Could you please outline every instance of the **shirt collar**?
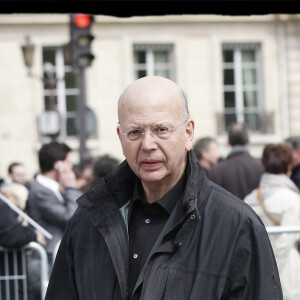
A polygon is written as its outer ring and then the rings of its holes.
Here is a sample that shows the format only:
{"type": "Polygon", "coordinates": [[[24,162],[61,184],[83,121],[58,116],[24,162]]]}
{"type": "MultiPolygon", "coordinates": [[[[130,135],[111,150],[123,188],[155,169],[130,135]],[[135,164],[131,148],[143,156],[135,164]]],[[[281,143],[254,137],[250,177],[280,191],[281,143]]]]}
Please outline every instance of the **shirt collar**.
{"type": "Polygon", "coordinates": [[[36,177],[36,181],[45,187],[51,190],[57,197],[60,201],[64,201],[63,197],[61,194],[60,190],[60,186],[58,182],[48,177],[44,176],[40,174],[39,173],[36,177]]]}
{"type": "MultiPolygon", "coordinates": [[[[171,214],[178,201],[182,196],[185,189],[186,183],[186,178],[187,174],[186,169],[185,171],[181,177],[172,189],[167,192],[164,196],[155,202],[154,202],[162,207],[167,211],[169,215],[171,214]]],[[[140,179],[137,178],[132,199],[133,202],[140,200],[142,203],[147,204],[146,199],[142,185],[140,179]]]]}

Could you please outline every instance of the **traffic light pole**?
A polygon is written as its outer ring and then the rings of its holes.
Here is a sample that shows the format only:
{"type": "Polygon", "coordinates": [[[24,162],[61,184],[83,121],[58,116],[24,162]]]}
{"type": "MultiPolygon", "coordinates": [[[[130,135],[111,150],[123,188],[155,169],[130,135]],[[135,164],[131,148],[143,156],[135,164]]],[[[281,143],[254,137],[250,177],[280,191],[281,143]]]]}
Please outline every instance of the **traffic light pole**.
{"type": "Polygon", "coordinates": [[[86,96],[85,73],[85,69],[91,65],[94,56],[91,52],[91,42],[93,41],[94,37],[91,32],[91,27],[94,20],[93,16],[84,14],[72,14],[70,17],[70,45],[69,43],[71,58],[71,64],[75,70],[78,70],[79,74],[80,95],[79,112],[79,127],[80,147],[79,151],[80,159],[80,165],[83,169],[85,165],[89,158],[89,153],[88,153],[86,144],[88,137],[86,118],[87,118],[86,109],[86,96]]]}
{"type": "Polygon", "coordinates": [[[83,68],[79,68],[79,75],[80,95],[79,116],[79,126],[80,146],[80,164],[81,168],[83,168],[89,157],[89,156],[86,145],[87,137],[86,122],[85,118],[86,118],[86,99],[85,78],[85,69],[83,68]]]}

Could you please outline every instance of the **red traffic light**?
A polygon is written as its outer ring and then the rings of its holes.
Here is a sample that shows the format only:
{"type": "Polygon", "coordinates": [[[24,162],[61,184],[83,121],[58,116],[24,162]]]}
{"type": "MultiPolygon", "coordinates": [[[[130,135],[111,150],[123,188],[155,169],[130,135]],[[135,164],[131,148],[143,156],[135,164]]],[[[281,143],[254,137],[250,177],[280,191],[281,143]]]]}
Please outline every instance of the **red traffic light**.
{"type": "Polygon", "coordinates": [[[79,14],[75,16],[74,21],[75,25],[79,28],[85,28],[89,26],[91,22],[91,17],[88,15],[83,14],[79,14]]]}
{"type": "Polygon", "coordinates": [[[94,55],[91,52],[91,44],[94,38],[91,32],[92,26],[93,21],[94,23],[94,18],[92,15],[84,14],[70,14],[70,47],[71,63],[74,68],[79,68],[83,69],[91,65],[92,60],[94,59],[94,55]]]}

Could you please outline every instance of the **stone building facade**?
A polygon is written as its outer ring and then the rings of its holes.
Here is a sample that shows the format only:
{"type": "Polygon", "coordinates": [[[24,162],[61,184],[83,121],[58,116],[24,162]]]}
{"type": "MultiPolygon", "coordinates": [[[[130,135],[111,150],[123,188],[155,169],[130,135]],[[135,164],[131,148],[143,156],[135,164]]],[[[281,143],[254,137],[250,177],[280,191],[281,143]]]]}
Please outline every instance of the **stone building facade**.
{"type": "MultiPolygon", "coordinates": [[[[180,85],[187,95],[191,114],[195,121],[195,137],[212,136],[217,139],[222,156],[226,156],[229,150],[226,137],[226,126],[234,120],[248,123],[251,133],[250,153],[259,158],[264,144],[282,141],[287,136],[300,134],[300,15],[279,15],[269,14],[246,16],[197,15],[170,15],[123,18],[101,15],[95,15],[92,31],[95,38],[91,44],[95,58],[91,67],[87,68],[85,74],[87,104],[97,118],[97,128],[89,137],[86,144],[89,154],[94,157],[108,152],[122,161],[123,155],[116,132],[117,121],[117,104],[119,96],[125,87],[138,77],[149,75],[161,75],[172,79],[180,85]]],[[[73,159],[76,164],[79,159],[79,144],[77,122],[77,115],[79,96],[78,76],[73,72],[64,49],[70,38],[69,25],[70,16],[66,14],[12,14],[0,16],[0,176],[6,176],[7,168],[12,161],[19,161],[25,163],[29,177],[38,171],[37,152],[42,144],[50,139],[41,135],[38,129],[38,117],[54,103],[62,119],[59,141],[65,141],[73,150],[73,159]],[[21,48],[27,35],[35,47],[31,77],[29,76],[23,60],[21,48]],[[42,78],[48,78],[52,76],[57,79],[54,89],[43,83],[42,78]]]]}

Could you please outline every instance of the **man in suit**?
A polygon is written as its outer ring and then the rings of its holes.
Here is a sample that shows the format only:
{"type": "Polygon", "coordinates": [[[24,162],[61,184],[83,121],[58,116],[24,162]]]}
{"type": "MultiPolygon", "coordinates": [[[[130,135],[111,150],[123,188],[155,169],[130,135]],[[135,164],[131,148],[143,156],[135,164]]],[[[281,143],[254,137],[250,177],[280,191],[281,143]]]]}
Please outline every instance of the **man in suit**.
{"type": "Polygon", "coordinates": [[[72,165],[69,159],[69,154],[71,150],[65,143],[52,142],[42,146],[38,154],[40,170],[40,174],[38,174],[30,190],[27,203],[28,214],[38,223],[53,235],[53,239],[47,239],[46,249],[50,264],[52,260],[52,256],[56,246],[61,239],[66,225],[68,221],[73,214],[77,207],[76,200],[82,193],[76,189],[76,178],[72,168],[72,165]]]}

